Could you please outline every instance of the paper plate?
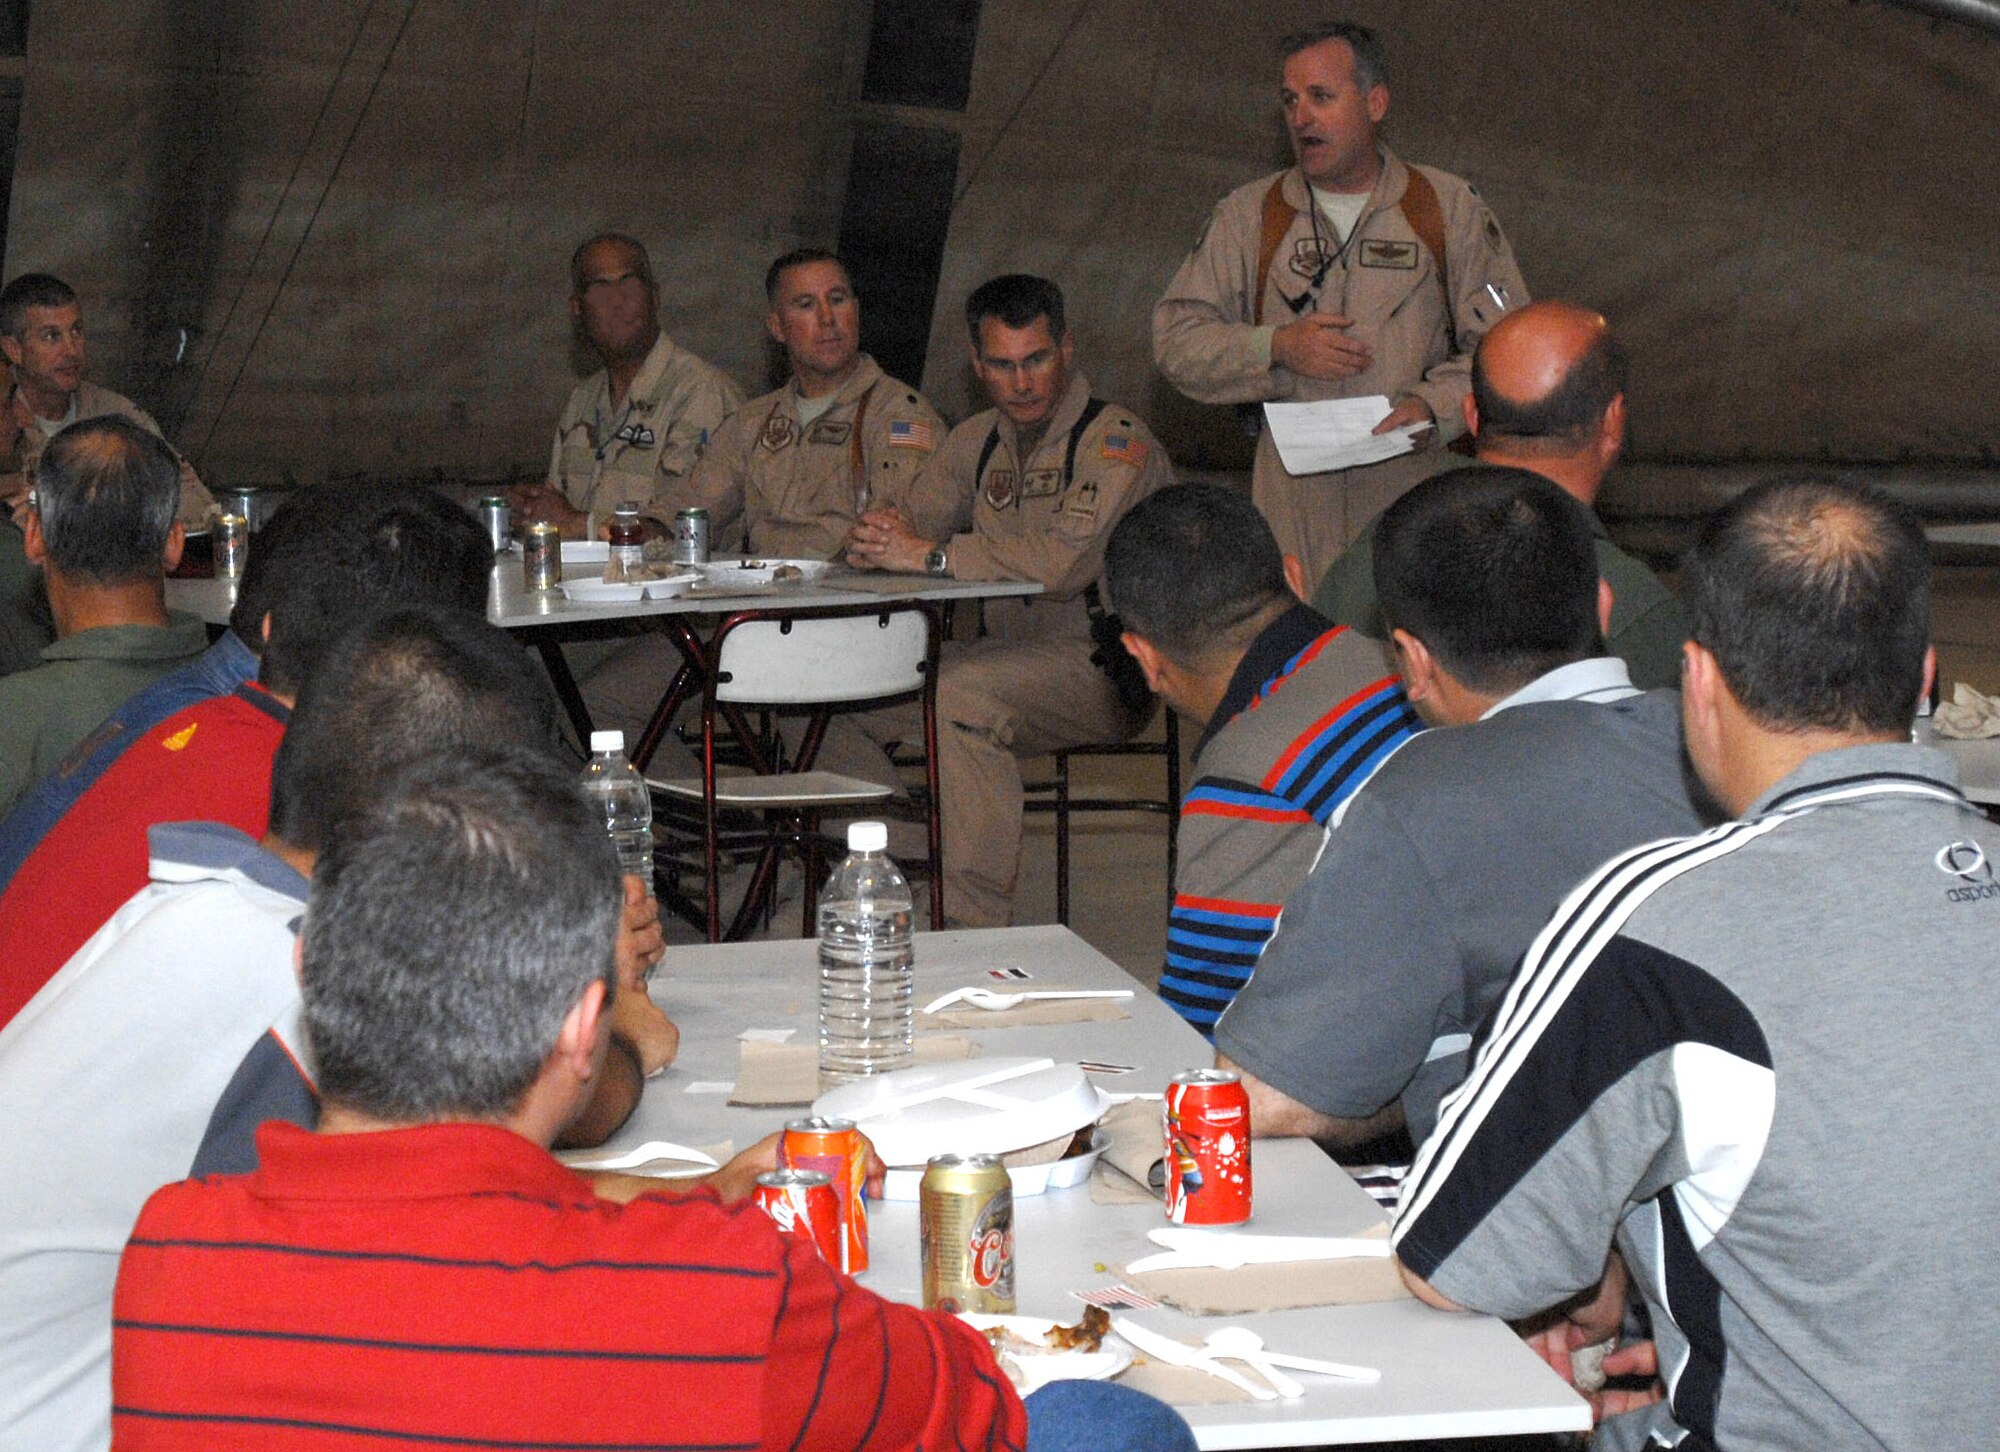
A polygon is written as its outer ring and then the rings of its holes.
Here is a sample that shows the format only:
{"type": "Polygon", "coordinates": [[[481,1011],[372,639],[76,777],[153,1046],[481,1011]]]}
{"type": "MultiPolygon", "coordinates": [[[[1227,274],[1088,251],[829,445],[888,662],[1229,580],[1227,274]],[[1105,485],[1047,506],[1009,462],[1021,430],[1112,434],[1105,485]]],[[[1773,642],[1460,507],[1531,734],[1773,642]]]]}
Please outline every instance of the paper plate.
{"type": "Polygon", "coordinates": [[[938,1154],[1006,1153],[1072,1133],[1100,1118],[1110,1102],[1076,1064],[1058,1064],[1048,1058],[985,1058],[924,1065],[876,1076],[830,1090],[814,1101],[813,1114],[851,1120],[871,1139],[884,1162],[894,1166],[921,1166],[938,1154]]]}
{"type": "Polygon", "coordinates": [[[710,586],[766,586],[774,583],[774,574],[779,568],[789,566],[800,571],[801,578],[788,577],[775,583],[791,583],[803,587],[815,583],[830,567],[829,561],[771,557],[726,557],[712,560],[701,567],[710,586]]]}
{"type": "MultiPolygon", "coordinates": [[[[997,1352],[1003,1369],[1023,1395],[1057,1380],[1103,1380],[1116,1376],[1131,1365],[1133,1356],[1122,1348],[1107,1342],[1100,1351],[1051,1351],[1046,1354],[997,1352]]],[[[1048,1317],[991,1315],[962,1313],[959,1318],[980,1331],[1002,1327],[1029,1342],[1037,1342],[1056,1322],[1048,1317]]]]}

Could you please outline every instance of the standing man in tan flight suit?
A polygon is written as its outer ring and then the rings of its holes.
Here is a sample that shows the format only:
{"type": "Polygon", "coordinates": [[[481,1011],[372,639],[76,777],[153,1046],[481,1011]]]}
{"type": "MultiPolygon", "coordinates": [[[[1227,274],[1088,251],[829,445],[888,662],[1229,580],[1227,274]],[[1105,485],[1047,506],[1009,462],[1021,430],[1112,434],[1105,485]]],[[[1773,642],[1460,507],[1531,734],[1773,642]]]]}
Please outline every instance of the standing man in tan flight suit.
{"type": "Polygon", "coordinates": [[[1437,446],[1459,435],[1472,351],[1489,326],[1528,294],[1510,249],[1489,209],[1460,177],[1403,162],[1376,139],[1389,105],[1383,49],[1374,31],[1336,21],[1281,40],[1283,107],[1298,166],[1248,184],[1225,197],[1153,312],[1154,352],[1160,370],[1179,390],[1201,403],[1236,404],[1387,395],[1393,408],[1376,433],[1414,422],[1433,425],[1417,452],[1363,467],[1307,477],[1285,471],[1266,426],[1259,434],[1252,491],[1285,553],[1297,555],[1314,581],[1364,525],[1404,491],[1448,463],[1437,446]]]}
{"type": "Polygon", "coordinates": [[[702,448],[726,416],[742,404],[744,395],[724,373],[673,343],[658,326],[658,291],[644,246],[630,236],[608,232],[585,241],[572,256],[570,311],[605,367],[575,387],[559,422],[545,483],[519,486],[510,493],[517,524],[545,521],[557,523],[566,539],[604,538],[618,503],[635,500],[654,529],[671,530],[673,510],[665,501],[670,490],[690,473],[702,448]]]}
{"type": "MultiPolygon", "coordinates": [[[[864,513],[850,536],[848,558],[853,565],[971,580],[1033,580],[1046,586],[1041,596],[990,600],[985,603],[986,639],[948,648],[938,685],[938,725],[947,918],[974,927],[1005,925],[1011,918],[1020,857],[1023,796],[1019,759],[1078,745],[1124,741],[1142,724],[1151,700],[1141,678],[1128,700],[1093,658],[1092,617],[1103,615],[1099,583],[1109,534],[1131,505],[1174,479],[1167,453],[1134,413],[1091,397],[1087,381],[1075,371],[1061,290],[1045,279],[1017,274],[995,278],[972,292],[966,307],[973,366],[996,406],[960,424],[916,483],[912,506],[864,513]],[[933,534],[918,526],[931,516],[947,522],[933,534]]],[[[907,707],[850,718],[876,742],[917,739],[916,709],[907,707]]],[[[1109,660],[1124,654],[1108,635],[1109,660]]]]}
{"type": "MultiPolygon", "coordinates": [[[[575,387],[557,427],[548,476],[543,484],[518,486],[509,492],[517,528],[540,520],[555,523],[567,539],[606,538],[617,505],[634,500],[650,530],[671,533],[675,490],[684,486],[703,447],[744,396],[723,373],[671,341],[659,328],[657,287],[644,246],[630,236],[607,232],[583,242],[572,256],[570,311],[605,367],[575,387]]],[[[665,636],[649,633],[634,639],[574,643],[564,648],[595,727],[622,730],[631,744],[643,730],[681,658],[665,636]]]]}
{"type": "Polygon", "coordinates": [[[787,384],[737,410],[710,440],[687,484],[673,493],[679,507],[700,506],[710,511],[711,549],[720,554],[742,549],[772,557],[827,559],[839,554],[858,515],[873,504],[907,506],[911,485],[947,433],[941,417],[914,389],[887,375],[860,348],[860,304],[844,263],[833,252],[804,247],[778,258],[767,272],[767,329],[786,354],[793,375],[787,384]]]}

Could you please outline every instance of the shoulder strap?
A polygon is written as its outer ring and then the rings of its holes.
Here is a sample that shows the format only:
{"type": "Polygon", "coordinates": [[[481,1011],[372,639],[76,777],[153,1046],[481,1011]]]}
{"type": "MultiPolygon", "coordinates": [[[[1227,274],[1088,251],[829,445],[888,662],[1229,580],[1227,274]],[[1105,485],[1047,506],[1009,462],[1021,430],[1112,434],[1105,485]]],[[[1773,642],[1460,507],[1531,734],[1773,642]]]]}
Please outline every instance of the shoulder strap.
{"type": "Polygon", "coordinates": [[[863,441],[863,431],[865,420],[874,391],[871,387],[862,394],[857,404],[850,439],[850,453],[852,480],[857,500],[865,498],[869,487],[863,441]]]}
{"type": "Polygon", "coordinates": [[[1449,266],[1441,204],[1434,185],[1415,165],[1407,167],[1408,182],[1399,206],[1406,221],[1419,240],[1431,252],[1444,295],[1444,314],[1450,351],[1455,354],[1459,350],[1453,313],[1453,295],[1449,275],[1449,266]]]}
{"type": "Polygon", "coordinates": [[[1261,212],[1261,230],[1258,259],[1252,297],[1252,325],[1261,325],[1268,276],[1277,251],[1295,216],[1294,210],[1283,196],[1283,183],[1286,173],[1279,173],[1264,196],[1261,212]]]}
{"type": "Polygon", "coordinates": [[[1069,432],[1064,462],[1063,489],[1067,490],[1073,478],[1075,461],[1081,439],[1090,426],[1108,405],[1104,400],[1092,397],[1087,402],[1076,423],[1069,432]]]}
{"type": "Polygon", "coordinates": [[[1000,442],[1000,434],[996,420],[983,445],[974,472],[974,487],[976,491],[980,488],[985,470],[1000,442]]]}

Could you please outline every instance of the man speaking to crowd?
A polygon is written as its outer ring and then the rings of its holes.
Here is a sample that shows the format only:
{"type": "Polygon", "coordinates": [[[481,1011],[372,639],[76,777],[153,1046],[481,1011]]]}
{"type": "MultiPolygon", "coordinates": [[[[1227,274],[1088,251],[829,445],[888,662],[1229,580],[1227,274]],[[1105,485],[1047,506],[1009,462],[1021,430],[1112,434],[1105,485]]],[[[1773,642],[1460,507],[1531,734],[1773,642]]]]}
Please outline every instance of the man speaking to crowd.
{"type": "Polygon", "coordinates": [[[1296,556],[1313,582],[1369,520],[1417,481],[1444,466],[1435,445],[1459,434],[1472,350],[1500,313],[1528,296],[1512,252],[1491,212],[1463,179],[1407,164],[1376,139],[1390,101],[1382,43],[1367,27],[1337,21],[1283,38],[1282,103],[1298,166],[1240,187],[1223,200],[1153,312],[1154,353],[1160,371],[1198,403],[1233,404],[1387,396],[1393,408],[1376,432],[1422,422],[1434,426],[1417,453],[1334,473],[1298,477],[1285,471],[1267,427],[1259,436],[1252,490],[1284,553],[1296,556]]]}

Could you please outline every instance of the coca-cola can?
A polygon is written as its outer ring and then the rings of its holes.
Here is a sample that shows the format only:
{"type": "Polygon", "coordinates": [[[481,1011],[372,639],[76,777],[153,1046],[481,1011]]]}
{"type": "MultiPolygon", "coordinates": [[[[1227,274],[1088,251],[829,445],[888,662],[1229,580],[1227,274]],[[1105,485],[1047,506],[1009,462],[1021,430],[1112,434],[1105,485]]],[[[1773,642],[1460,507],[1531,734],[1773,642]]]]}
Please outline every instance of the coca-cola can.
{"type": "Polygon", "coordinates": [[[710,518],[706,508],[693,507],[678,511],[675,518],[674,539],[674,559],[676,563],[693,564],[706,564],[710,556],[710,518]]]}
{"type": "Polygon", "coordinates": [[[553,523],[539,522],[528,525],[523,535],[523,556],[524,588],[530,592],[542,592],[553,588],[560,582],[562,573],[560,531],[553,523]]]}
{"type": "Polygon", "coordinates": [[[868,1218],[865,1195],[869,1150],[866,1140],[851,1121],[812,1116],[786,1123],[780,1145],[780,1161],[789,1168],[827,1173],[838,1198],[842,1241],[841,1258],[833,1263],[852,1275],[868,1268],[868,1218]]]}
{"type": "Polygon", "coordinates": [[[841,1252],[838,1197],[829,1176],[821,1172],[789,1169],[780,1169],[758,1175],[752,1197],[781,1230],[812,1243],[826,1264],[839,1268],[841,1252]]]}
{"type": "Polygon", "coordinates": [[[1014,1219],[1011,1181],[1002,1162],[994,1155],[944,1155],[930,1159],[920,1185],[920,1222],[923,1306],[928,1309],[989,1314],[1012,1314],[1016,1308],[1014,1265],[1014,1219]]]}
{"type": "Polygon", "coordinates": [[[1163,1097],[1163,1124],[1166,1164],[1166,1207],[1168,1219],[1177,1224],[1224,1225],[1245,1223],[1252,1214],[1251,1126],[1248,1096],[1236,1072],[1205,1068],[1174,1076],[1163,1097]]]}

